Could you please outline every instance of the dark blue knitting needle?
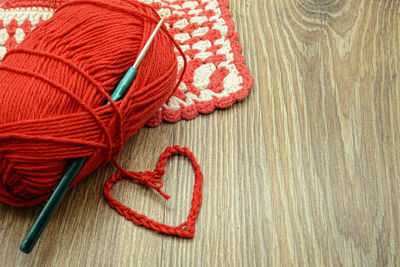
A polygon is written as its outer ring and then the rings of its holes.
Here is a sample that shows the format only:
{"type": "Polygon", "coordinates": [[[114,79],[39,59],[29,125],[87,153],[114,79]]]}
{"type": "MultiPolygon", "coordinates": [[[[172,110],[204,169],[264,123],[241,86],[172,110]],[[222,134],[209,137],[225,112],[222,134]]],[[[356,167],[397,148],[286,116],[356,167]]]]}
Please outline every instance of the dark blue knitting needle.
{"type": "MultiPolygon", "coordinates": [[[[55,211],[58,207],[69,188],[72,182],[88,158],[84,157],[73,161],[56,187],[27,234],[20,246],[20,250],[25,253],[30,253],[55,211]]],[[[137,74],[137,70],[140,64],[161,26],[165,18],[164,16],[163,16],[139,54],[132,67],[130,67],[113,92],[110,98],[114,101],[120,100],[129,88],[137,74]]],[[[108,100],[106,104],[111,104],[108,100]]]]}

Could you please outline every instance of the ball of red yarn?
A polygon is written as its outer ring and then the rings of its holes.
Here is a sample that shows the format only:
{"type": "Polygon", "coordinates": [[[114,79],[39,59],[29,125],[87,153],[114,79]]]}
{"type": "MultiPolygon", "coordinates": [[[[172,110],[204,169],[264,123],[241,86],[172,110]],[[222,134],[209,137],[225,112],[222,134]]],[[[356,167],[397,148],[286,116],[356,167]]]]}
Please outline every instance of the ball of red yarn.
{"type": "Polygon", "coordinates": [[[126,71],[133,63],[138,53],[149,37],[160,18],[150,6],[131,0],[83,0],[68,3],[58,9],[51,19],[41,24],[15,49],[8,52],[0,66],[0,201],[16,206],[25,206],[37,204],[47,199],[67,168],[70,159],[85,157],[89,158],[72,185],[75,185],[100,165],[107,163],[119,153],[127,139],[141,128],[173,93],[181,80],[178,76],[176,54],[174,47],[182,54],[180,49],[173,40],[164,26],[160,30],[139,68],[137,76],[123,99],[110,105],[104,105],[113,90],[126,71]]]}

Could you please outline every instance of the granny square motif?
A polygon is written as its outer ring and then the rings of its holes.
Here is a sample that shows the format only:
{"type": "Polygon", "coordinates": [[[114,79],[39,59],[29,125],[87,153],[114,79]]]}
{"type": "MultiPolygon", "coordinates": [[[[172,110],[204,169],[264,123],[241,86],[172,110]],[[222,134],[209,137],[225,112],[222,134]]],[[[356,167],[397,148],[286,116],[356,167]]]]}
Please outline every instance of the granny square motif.
{"type": "MultiPolygon", "coordinates": [[[[184,119],[193,119],[201,113],[206,114],[211,112],[217,108],[226,108],[247,96],[252,86],[253,81],[248,69],[244,64],[244,58],[241,54],[241,45],[237,42],[238,34],[234,28],[234,23],[230,18],[230,13],[227,0],[195,0],[191,1],[177,0],[139,0],[148,4],[157,10],[159,14],[166,13],[168,16],[164,22],[184,52],[187,60],[187,69],[182,83],[176,92],[162,107],[146,125],[151,126],[157,126],[163,121],[174,122],[184,119]]],[[[50,19],[58,6],[69,0],[27,1],[12,0],[0,4],[0,62],[8,50],[18,45],[41,21],[50,19]]],[[[183,59],[178,56],[179,68],[183,66],[183,59]]]]}

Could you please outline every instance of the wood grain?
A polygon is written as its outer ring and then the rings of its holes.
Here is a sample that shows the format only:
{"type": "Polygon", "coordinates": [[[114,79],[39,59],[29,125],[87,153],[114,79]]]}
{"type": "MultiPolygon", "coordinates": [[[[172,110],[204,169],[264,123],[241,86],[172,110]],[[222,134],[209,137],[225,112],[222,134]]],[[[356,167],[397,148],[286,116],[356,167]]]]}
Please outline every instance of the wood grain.
{"type": "MultiPolygon", "coordinates": [[[[159,154],[168,145],[188,146],[195,154],[204,172],[204,200],[193,241],[160,235],[134,225],[109,208],[101,194],[103,182],[116,170],[112,166],[103,167],[68,193],[34,251],[28,256],[18,251],[19,243],[41,207],[21,209],[0,205],[0,256],[3,266],[273,266],[309,265],[314,266],[400,266],[400,182],[400,83],[399,79],[400,57],[400,0],[231,0],[230,8],[238,30],[245,58],[255,80],[254,88],[249,97],[231,108],[192,120],[142,130],[129,141],[119,159],[122,165],[131,170],[152,170],[159,154]]],[[[151,190],[127,182],[118,184],[112,193],[120,200],[136,210],[169,224],[178,224],[185,219],[189,206],[194,178],[190,164],[185,158],[175,157],[167,164],[166,191],[174,197],[166,203],[151,190]]]]}

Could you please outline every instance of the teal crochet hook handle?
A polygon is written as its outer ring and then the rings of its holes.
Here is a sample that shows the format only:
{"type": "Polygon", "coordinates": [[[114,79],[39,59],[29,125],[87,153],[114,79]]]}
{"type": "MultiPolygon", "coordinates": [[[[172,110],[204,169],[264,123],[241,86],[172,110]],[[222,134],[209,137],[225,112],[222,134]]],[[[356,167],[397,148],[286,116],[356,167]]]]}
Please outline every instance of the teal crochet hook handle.
{"type": "MultiPolygon", "coordinates": [[[[20,246],[20,250],[25,253],[30,253],[52,216],[60,204],[62,200],[67,192],[72,182],[77,175],[88,158],[84,157],[83,158],[75,159],[71,164],[61,179],[59,183],[55,188],[52,194],[43,208],[39,214],[37,218],[31,227],[20,246]]],[[[117,101],[121,99],[125,91],[129,88],[137,73],[137,69],[130,67],[127,72],[121,80],[111,96],[112,101],[117,101]]],[[[111,104],[108,101],[107,104],[111,104]]]]}
{"type": "MultiPolygon", "coordinates": [[[[35,245],[46,226],[67,192],[72,182],[88,158],[84,157],[73,161],[56,187],[35,221],[26,235],[20,246],[20,250],[25,253],[30,253],[35,245]]],[[[165,18],[164,15],[157,25],[147,42],[137,57],[132,67],[130,67],[118,84],[111,96],[112,101],[117,101],[122,98],[131,85],[137,73],[137,69],[151,44],[156,34],[160,28],[165,18]]],[[[111,104],[108,100],[106,104],[111,104]]]]}

